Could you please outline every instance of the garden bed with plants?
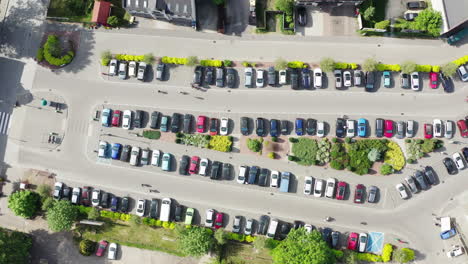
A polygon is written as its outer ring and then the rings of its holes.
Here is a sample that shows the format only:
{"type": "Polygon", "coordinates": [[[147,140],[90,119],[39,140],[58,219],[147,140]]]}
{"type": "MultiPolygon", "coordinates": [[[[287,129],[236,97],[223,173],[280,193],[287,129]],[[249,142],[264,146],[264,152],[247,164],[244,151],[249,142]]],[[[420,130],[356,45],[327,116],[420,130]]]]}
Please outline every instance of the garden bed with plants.
{"type": "Polygon", "coordinates": [[[74,32],[70,33],[62,32],[55,33],[47,33],[44,37],[46,38],[41,46],[37,51],[36,55],[36,59],[37,63],[43,66],[54,69],[60,68],[65,66],[72,62],[74,58],[75,54],[75,45],[79,42],[78,33],[74,32]]]}
{"type": "Polygon", "coordinates": [[[232,150],[233,138],[232,136],[223,136],[217,135],[213,136],[200,134],[186,134],[179,131],[176,135],[175,143],[210,149],[222,152],[229,152],[232,150]]]}
{"type": "Polygon", "coordinates": [[[405,142],[407,161],[409,163],[413,163],[417,162],[417,160],[422,158],[426,156],[430,153],[434,151],[443,147],[445,143],[441,140],[437,139],[406,139],[405,142]]]}
{"type": "Polygon", "coordinates": [[[289,149],[289,142],[281,138],[273,137],[264,137],[266,138],[258,137],[244,137],[241,139],[240,146],[241,152],[246,152],[252,154],[257,154],[264,157],[272,159],[282,159],[286,156],[289,149]]]}

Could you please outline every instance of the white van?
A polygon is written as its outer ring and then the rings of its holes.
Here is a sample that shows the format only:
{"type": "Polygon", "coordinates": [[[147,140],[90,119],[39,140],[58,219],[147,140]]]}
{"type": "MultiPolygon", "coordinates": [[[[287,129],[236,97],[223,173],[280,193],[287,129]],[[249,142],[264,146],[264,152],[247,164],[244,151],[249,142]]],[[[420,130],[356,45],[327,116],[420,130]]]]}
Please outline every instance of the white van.
{"type": "Polygon", "coordinates": [[[170,221],[171,203],[171,199],[169,198],[163,198],[162,200],[160,216],[160,220],[164,222],[166,222],[170,221]]]}
{"type": "Polygon", "coordinates": [[[130,161],[130,165],[135,166],[137,166],[139,158],[140,152],[140,148],[138,147],[132,147],[131,152],[130,161]]]}
{"type": "Polygon", "coordinates": [[[444,232],[452,229],[451,224],[451,218],[449,217],[442,217],[440,218],[441,224],[441,232],[444,232]]]}
{"type": "Polygon", "coordinates": [[[334,198],[334,194],[336,182],[337,181],[333,178],[329,178],[328,180],[327,178],[326,187],[325,196],[329,198],[334,198]]]}
{"type": "Polygon", "coordinates": [[[246,166],[239,166],[239,173],[237,178],[237,182],[241,184],[244,184],[246,180],[247,168],[246,166]]]}
{"type": "Polygon", "coordinates": [[[279,224],[279,220],[277,219],[273,219],[270,224],[267,232],[267,237],[270,238],[274,238],[276,234],[278,225],[279,224]]]}

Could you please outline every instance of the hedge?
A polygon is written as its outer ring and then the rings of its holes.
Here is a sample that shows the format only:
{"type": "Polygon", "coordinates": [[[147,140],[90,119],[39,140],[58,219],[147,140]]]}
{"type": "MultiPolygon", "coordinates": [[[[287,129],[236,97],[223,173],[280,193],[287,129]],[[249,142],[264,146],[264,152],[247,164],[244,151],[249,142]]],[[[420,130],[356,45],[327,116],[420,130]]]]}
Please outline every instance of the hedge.
{"type": "Polygon", "coordinates": [[[427,72],[427,73],[432,71],[432,67],[434,66],[431,65],[417,65],[416,70],[418,72],[427,72]]]}
{"type": "Polygon", "coordinates": [[[453,61],[453,63],[454,63],[458,66],[464,65],[464,64],[468,63],[468,55],[467,55],[465,56],[464,56],[460,58],[453,61]]]}
{"type": "Polygon", "coordinates": [[[144,57],[144,55],[134,55],[120,54],[116,54],[115,57],[117,60],[122,61],[135,61],[140,62],[138,61],[143,61],[144,57]]]}
{"type": "Polygon", "coordinates": [[[229,240],[234,240],[240,242],[244,242],[246,238],[247,237],[243,234],[234,233],[230,232],[227,232],[226,234],[226,238],[229,240]]]}
{"type": "Polygon", "coordinates": [[[401,69],[400,65],[396,64],[377,64],[376,69],[379,71],[401,71],[401,69]]]}
{"type": "Polygon", "coordinates": [[[159,139],[161,135],[160,131],[148,130],[144,130],[143,132],[143,136],[144,138],[153,139],[159,139]]]}
{"type": "Polygon", "coordinates": [[[292,62],[288,62],[288,67],[291,68],[303,68],[307,66],[303,63],[305,62],[297,61],[290,61],[292,62]]]}
{"type": "Polygon", "coordinates": [[[212,136],[208,146],[209,149],[215,150],[223,152],[230,152],[232,147],[232,138],[226,136],[214,135],[216,136],[212,136]]]}
{"type": "Polygon", "coordinates": [[[162,63],[171,64],[176,64],[183,65],[187,64],[187,58],[184,58],[170,57],[165,56],[161,58],[162,63]]]}
{"type": "Polygon", "coordinates": [[[231,60],[224,60],[223,63],[224,66],[227,67],[231,67],[233,63],[231,60]]]}
{"type": "Polygon", "coordinates": [[[100,212],[100,216],[106,218],[108,218],[116,220],[129,221],[131,216],[130,214],[121,213],[109,211],[103,210],[101,211],[100,212]]]}
{"type": "Polygon", "coordinates": [[[385,153],[384,158],[384,163],[385,163],[392,166],[394,170],[399,171],[405,166],[405,158],[401,149],[397,143],[393,142],[387,142],[387,145],[388,149],[385,153]]]}
{"type": "Polygon", "coordinates": [[[379,255],[377,255],[369,253],[357,253],[357,259],[362,261],[371,262],[382,262],[382,257],[379,255]]]}
{"type": "Polygon", "coordinates": [[[59,58],[55,57],[50,53],[53,46],[58,45],[59,47],[59,40],[57,36],[55,35],[49,35],[47,40],[43,48],[43,54],[46,61],[50,64],[56,66],[62,66],[68,64],[72,61],[74,56],[74,52],[69,50],[66,54],[59,58]]]}
{"type": "Polygon", "coordinates": [[[219,67],[222,67],[223,65],[223,61],[219,60],[201,60],[200,63],[201,66],[219,67]]]}
{"type": "Polygon", "coordinates": [[[436,72],[436,73],[440,72],[440,66],[439,65],[436,65],[432,66],[432,72],[436,72]]]}
{"type": "Polygon", "coordinates": [[[391,244],[387,243],[386,243],[383,248],[382,255],[381,254],[382,260],[383,262],[387,262],[391,261],[392,257],[393,250],[393,246],[391,244]]]}
{"type": "Polygon", "coordinates": [[[337,62],[334,64],[334,68],[337,69],[352,69],[354,70],[358,68],[358,65],[355,63],[347,63],[341,62],[337,62]]]}
{"type": "Polygon", "coordinates": [[[37,51],[36,55],[36,59],[38,62],[42,62],[44,59],[44,50],[41,46],[37,51]]]}

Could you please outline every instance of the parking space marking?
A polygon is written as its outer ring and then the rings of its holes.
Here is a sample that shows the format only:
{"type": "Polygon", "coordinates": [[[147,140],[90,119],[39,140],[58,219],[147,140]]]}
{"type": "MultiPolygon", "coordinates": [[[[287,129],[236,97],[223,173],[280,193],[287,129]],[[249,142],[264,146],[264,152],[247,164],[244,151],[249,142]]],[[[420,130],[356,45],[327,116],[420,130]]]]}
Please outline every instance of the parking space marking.
{"type": "Polygon", "coordinates": [[[368,239],[366,251],[369,252],[377,253],[381,253],[383,247],[384,237],[384,233],[380,232],[369,232],[368,237],[368,239]]]}

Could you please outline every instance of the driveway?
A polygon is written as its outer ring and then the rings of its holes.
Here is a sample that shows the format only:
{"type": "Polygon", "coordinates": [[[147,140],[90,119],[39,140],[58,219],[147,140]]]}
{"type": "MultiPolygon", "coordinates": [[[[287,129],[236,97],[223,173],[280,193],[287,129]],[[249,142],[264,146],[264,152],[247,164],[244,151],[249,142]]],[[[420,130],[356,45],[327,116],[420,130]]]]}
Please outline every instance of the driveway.
{"type": "Polygon", "coordinates": [[[248,25],[249,19],[249,0],[228,0],[226,4],[226,23],[225,34],[230,35],[241,35],[246,29],[248,25]]]}
{"type": "Polygon", "coordinates": [[[323,32],[323,36],[351,36],[356,35],[356,30],[358,30],[358,24],[356,19],[354,15],[355,11],[354,6],[343,6],[334,8],[329,12],[324,12],[323,22],[324,28],[323,32]]]}
{"type": "Polygon", "coordinates": [[[197,19],[198,29],[201,31],[217,31],[218,11],[218,7],[214,4],[213,4],[212,0],[196,0],[197,19]]]}
{"type": "Polygon", "coordinates": [[[297,35],[308,36],[321,36],[323,35],[324,25],[324,19],[326,15],[317,8],[313,7],[306,7],[306,10],[307,22],[306,26],[300,26],[296,19],[296,33],[297,35]]]}

